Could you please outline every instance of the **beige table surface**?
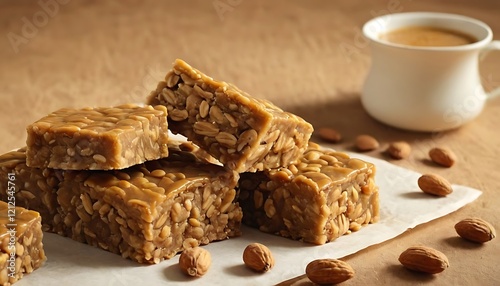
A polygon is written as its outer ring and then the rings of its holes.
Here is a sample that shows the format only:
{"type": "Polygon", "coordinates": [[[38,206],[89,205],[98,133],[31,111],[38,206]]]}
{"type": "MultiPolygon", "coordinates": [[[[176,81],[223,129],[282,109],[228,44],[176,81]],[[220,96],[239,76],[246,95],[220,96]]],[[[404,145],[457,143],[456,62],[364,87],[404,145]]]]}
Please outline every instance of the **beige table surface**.
{"type": "MultiPolygon", "coordinates": [[[[216,78],[232,82],[255,96],[271,100],[284,109],[297,113],[318,127],[326,126],[338,129],[344,136],[344,142],[331,146],[341,150],[350,150],[355,136],[362,133],[372,134],[382,142],[382,148],[368,155],[387,159],[381,152],[391,140],[407,140],[413,144],[412,158],[393,163],[420,172],[434,172],[447,177],[451,182],[471,186],[485,192],[478,200],[454,213],[410,230],[398,237],[345,258],[356,270],[356,276],[344,285],[500,285],[500,238],[484,245],[474,245],[456,237],[453,225],[464,217],[479,216],[489,221],[500,230],[500,133],[500,99],[492,100],[476,120],[457,130],[438,134],[413,133],[390,128],[371,119],[362,109],[359,98],[363,81],[370,65],[370,50],[360,31],[362,24],[374,16],[395,12],[434,11],[457,13],[475,17],[489,24],[500,40],[500,1],[492,0],[469,1],[391,0],[363,1],[262,1],[240,0],[180,1],[108,1],[46,0],[53,4],[48,15],[37,1],[3,1],[0,8],[0,153],[25,145],[25,125],[58,108],[111,105],[127,102],[141,102],[169,68],[174,58],[181,58],[216,78]],[[437,276],[420,275],[407,271],[399,265],[397,258],[404,249],[416,243],[432,246],[447,254],[452,267],[437,276]],[[456,151],[460,163],[449,169],[436,167],[426,160],[429,147],[447,145],[456,151]]],[[[480,69],[487,89],[500,86],[500,53],[483,62],[480,69]]],[[[299,277],[283,285],[310,285],[307,278],[299,277]]]]}

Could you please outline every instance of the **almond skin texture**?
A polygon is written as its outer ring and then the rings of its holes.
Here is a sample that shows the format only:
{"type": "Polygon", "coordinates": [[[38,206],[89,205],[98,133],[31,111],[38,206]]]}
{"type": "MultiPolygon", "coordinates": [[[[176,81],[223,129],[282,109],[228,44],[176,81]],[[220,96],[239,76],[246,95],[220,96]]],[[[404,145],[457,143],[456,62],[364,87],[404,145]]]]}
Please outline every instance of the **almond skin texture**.
{"type": "Polygon", "coordinates": [[[389,146],[387,150],[387,152],[392,158],[397,159],[404,159],[408,158],[411,152],[411,148],[410,144],[404,141],[398,141],[396,142],[392,142],[389,146]]]}
{"type": "Polygon", "coordinates": [[[360,151],[370,151],[374,150],[378,148],[380,144],[379,143],[375,138],[369,135],[358,135],[355,140],[355,144],[356,148],[360,151]]]}
{"type": "Polygon", "coordinates": [[[445,167],[449,167],[453,166],[456,162],[457,158],[453,151],[448,148],[442,147],[434,147],[436,148],[432,148],[429,152],[429,156],[433,162],[437,164],[445,167]]]}
{"type": "Polygon", "coordinates": [[[351,266],[346,262],[340,260],[334,259],[318,259],[309,263],[306,268],[306,274],[310,281],[317,284],[324,285],[338,284],[354,277],[355,272],[351,266]]]}
{"type": "Polygon", "coordinates": [[[182,271],[189,276],[198,277],[202,276],[207,273],[207,272],[210,267],[211,263],[211,255],[207,250],[200,247],[196,247],[187,249],[182,252],[179,258],[179,264],[182,271]]]}
{"type": "Polygon", "coordinates": [[[399,256],[399,260],[402,265],[411,270],[432,274],[436,274],[441,272],[450,266],[447,257],[441,252],[432,248],[423,246],[415,246],[407,249],[399,256]]]}
{"type": "Polygon", "coordinates": [[[455,229],[458,234],[463,238],[470,241],[478,243],[484,243],[489,241],[496,237],[496,232],[493,226],[489,223],[479,218],[468,218],[459,222],[455,225],[455,229]]]}
{"type": "Polygon", "coordinates": [[[342,137],[340,133],[336,130],[331,128],[324,127],[318,129],[318,134],[321,139],[327,142],[333,143],[337,143],[341,141],[342,137]]]}
{"type": "Polygon", "coordinates": [[[436,196],[440,196],[444,197],[453,192],[451,184],[444,178],[438,175],[434,174],[423,174],[418,180],[418,185],[423,192],[436,196]]]}
{"type": "Polygon", "coordinates": [[[262,244],[258,243],[253,243],[248,245],[245,249],[243,253],[243,260],[246,266],[253,270],[257,272],[267,272],[273,267],[275,263],[274,258],[269,248],[262,244]]]}

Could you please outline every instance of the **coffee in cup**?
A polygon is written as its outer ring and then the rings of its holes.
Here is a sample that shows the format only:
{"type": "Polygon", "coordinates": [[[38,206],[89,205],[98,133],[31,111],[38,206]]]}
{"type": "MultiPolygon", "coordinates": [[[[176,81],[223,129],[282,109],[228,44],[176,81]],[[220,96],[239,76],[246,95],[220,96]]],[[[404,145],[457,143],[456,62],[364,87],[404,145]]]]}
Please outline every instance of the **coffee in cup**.
{"type": "Polygon", "coordinates": [[[446,29],[430,26],[412,26],[397,29],[381,34],[379,38],[386,41],[398,44],[413,46],[426,46],[430,47],[447,46],[455,46],[472,44],[478,40],[472,36],[459,31],[446,29]]]}
{"type": "Polygon", "coordinates": [[[500,41],[492,41],[492,30],[484,23],[472,18],[453,14],[426,12],[412,12],[386,15],[372,19],[363,26],[363,34],[370,40],[372,55],[372,65],[365,82],[361,97],[362,105],[371,116],[386,124],[403,129],[432,132],[456,128],[479,116],[487,99],[500,95],[500,88],[486,93],[481,84],[478,66],[480,55],[485,55],[487,51],[500,50],[500,41]]]}

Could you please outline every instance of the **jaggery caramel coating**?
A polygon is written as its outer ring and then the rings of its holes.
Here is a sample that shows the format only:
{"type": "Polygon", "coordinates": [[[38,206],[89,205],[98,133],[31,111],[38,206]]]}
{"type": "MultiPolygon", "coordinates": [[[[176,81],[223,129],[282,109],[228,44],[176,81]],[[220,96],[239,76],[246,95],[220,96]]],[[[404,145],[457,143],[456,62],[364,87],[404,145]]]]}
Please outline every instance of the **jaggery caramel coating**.
{"type": "Polygon", "coordinates": [[[62,218],[67,230],[66,235],[78,241],[84,242],[121,255],[141,263],[157,263],[164,259],[168,259],[184,249],[239,235],[239,229],[242,217],[241,209],[236,201],[236,184],[239,177],[237,173],[219,166],[202,162],[192,155],[184,156],[185,152],[173,151],[168,158],[152,161],[123,170],[105,171],[66,171],[58,193],[58,200],[61,206],[62,218]]]}
{"type": "Polygon", "coordinates": [[[235,86],[222,81],[217,81],[190,66],[182,60],[176,60],[171,71],[166,75],[165,80],[159,83],[156,90],[151,93],[147,100],[147,104],[162,104],[168,107],[169,128],[174,132],[182,134],[205,150],[226,166],[238,172],[262,170],[286,166],[295,161],[305,150],[313,130],[312,126],[300,117],[284,111],[269,101],[253,97],[239,89],[235,86]]]}
{"type": "Polygon", "coordinates": [[[168,111],[162,106],[140,106],[132,104],[128,104],[115,107],[104,107],[75,109],[63,108],[48,115],[35,122],[27,127],[28,136],[27,141],[27,165],[31,167],[80,170],[88,169],[95,170],[121,169],[150,160],[157,159],[168,156],[168,125],[166,117],[168,111]]]}
{"type": "Polygon", "coordinates": [[[258,228],[262,231],[275,234],[310,243],[321,244],[332,241],[344,234],[359,230],[362,225],[379,221],[379,212],[378,189],[374,181],[375,168],[373,164],[357,159],[351,158],[344,153],[321,149],[316,145],[311,143],[309,148],[298,162],[287,167],[275,169],[254,173],[242,173],[239,185],[240,194],[239,200],[244,212],[244,223],[258,228]]]}

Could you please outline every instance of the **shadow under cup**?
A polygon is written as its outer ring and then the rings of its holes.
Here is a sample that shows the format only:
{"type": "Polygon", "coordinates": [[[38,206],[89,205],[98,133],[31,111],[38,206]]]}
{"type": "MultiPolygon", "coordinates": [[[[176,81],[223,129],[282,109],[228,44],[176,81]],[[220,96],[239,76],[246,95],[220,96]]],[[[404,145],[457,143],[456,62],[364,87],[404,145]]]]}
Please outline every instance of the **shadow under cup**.
{"type": "Polygon", "coordinates": [[[364,109],[374,118],[386,124],[399,128],[417,131],[436,132],[456,128],[475,118],[482,110],[487,96],[481,84],[478,66],[479,53],[492,42],[492,30],[484,23],[475,19],[459,15],[427,12],[409,13],[391,14],[372,19],[363,26],[363,34],[371,41],[372,65],[365,82],[361,98],[364,109]],[[424,26],[459,32],[473,37],[476,41],[470,44],[455,46],[412,46],[389,42],[380,38],[381,34],[403,28],[424,26]]]}

